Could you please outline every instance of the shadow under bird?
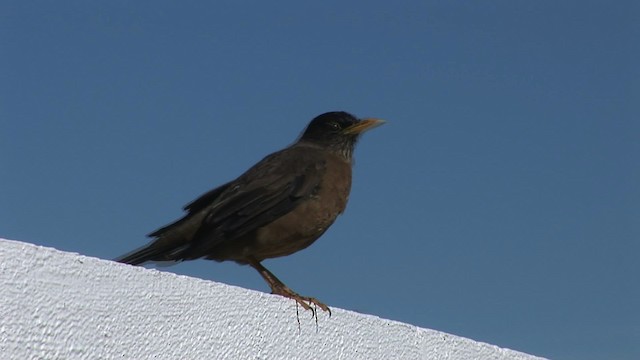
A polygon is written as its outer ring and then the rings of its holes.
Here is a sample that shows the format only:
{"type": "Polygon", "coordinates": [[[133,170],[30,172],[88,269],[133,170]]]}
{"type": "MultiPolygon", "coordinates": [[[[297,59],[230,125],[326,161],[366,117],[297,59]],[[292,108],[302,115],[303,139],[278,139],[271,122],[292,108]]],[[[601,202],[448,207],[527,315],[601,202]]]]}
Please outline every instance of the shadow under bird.
{"type": "Polygon", "coordinates": [[[377,119],[359,119],[346,112],[328,112],[313,119],[296,142],[290,146],[267,156],[237,178],[206,193],[184,207],[187,214],[182,218],[149,234],[154,240],[149,244],[115,260],[123,263],[138,265],[146,262],[179,261],[202,258],[219,261],[231,260],[241,264],[248,264],[258,271],[270,287],[273,293],[293,299],[307,310],[312,310],[311,305],[316,305],[325,311],[330,311],[326,305],[312,297],[302,296],[292,290],[261,264],[261,260],[289,255],[309,246],[322,235],[345,209],[351,188],[353,151],[358,138],[366,131],[385,123],[377,119]]]}

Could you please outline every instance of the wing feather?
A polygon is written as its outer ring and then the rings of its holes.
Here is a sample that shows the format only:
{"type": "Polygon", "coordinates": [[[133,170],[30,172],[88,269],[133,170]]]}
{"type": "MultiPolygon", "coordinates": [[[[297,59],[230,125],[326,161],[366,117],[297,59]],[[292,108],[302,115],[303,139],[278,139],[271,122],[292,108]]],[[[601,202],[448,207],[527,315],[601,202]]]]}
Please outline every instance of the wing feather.
{"type": "Polygon", "coordinates": [[[185,250],[189,257],[197,257],[206,256],[209,251],[223,242],[232,241],[242,236],[270,223],[293,210],[305,199],[313,195],[319,186],[325,166],[325,162],[321,157],[309,159],[309,155],[305,158],[289,152],[286,159],[278,158],[280,153],[276,153],[266,158],[229,185],[227,189],[215,198],[215,204],[208,206],[208,212],[195,235],[189,248],[185,250]]]}
{"type": "Polygon", "coordinates": [[[321,152],[295,146],[269,155],[238,178],[206,193],[184,207],[187,213],[182,219],[152,232],[149,236],[156,238],[152,243],[122,257],[119,261],[138,264],[146,261],[177,260],[192,259],[210,255],[219,244],[226,242],[232,242],[242,236],[270,223],[293,210],[305,199],[313,196],[318,189],[326,164],[321,152]]]}

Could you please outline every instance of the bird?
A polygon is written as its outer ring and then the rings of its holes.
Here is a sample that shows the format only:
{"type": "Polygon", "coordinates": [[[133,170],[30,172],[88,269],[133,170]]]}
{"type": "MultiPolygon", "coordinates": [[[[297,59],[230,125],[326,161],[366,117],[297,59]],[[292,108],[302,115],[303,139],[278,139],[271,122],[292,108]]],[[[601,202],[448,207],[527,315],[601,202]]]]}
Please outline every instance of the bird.
{"type": "Polygon", "coordinates": [[[264,158],[235,179],[205,193],[184,207],[186,215],[178,220],[147,235],[153,240],[148,244],[114,260],[135,266],[150,262],[177,262],[202,258],[219,262],[230,261],[253,267],[269,285],[271,292],[294,300],[305,309],[314,312],[312,304],[331,314],[329,307],[314,297],[303,296],[293,291],[260,263],[266,259],[287,256],[306,248],[316,241],[345,210],[351,189],[353,154],[356,143],[363,133],[385,122],[375,118],[358,118],[344,111],[335,111],[322,114],[312,119],[297,140],[291,145],[264,158]]]}

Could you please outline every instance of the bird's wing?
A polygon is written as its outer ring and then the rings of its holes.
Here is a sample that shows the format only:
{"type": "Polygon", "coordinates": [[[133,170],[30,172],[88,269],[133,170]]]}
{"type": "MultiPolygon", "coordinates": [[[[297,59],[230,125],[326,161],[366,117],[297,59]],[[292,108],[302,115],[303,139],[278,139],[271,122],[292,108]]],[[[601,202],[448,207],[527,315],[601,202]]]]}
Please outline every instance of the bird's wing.
{"type": "Polygon", "coordinates": [[[231,182],[229,182],[205,193],[190,203],[184,206],[183,209],[189,213],[193,213],[199,211],[203,209],[209,205],[219,196],[227,189],[231,182]]]}
{"type": "Polygon", "coordinates": [[[302,200],[313,195],[320,183],[325,167],[325,162],[320,159],[303,158],[290,153],[297,150],[290,147],[283,157],[281,152],[269,156],[249,170],[235,181],[221,194],[214,201],[194,238],[194,242],[210,241],[214,238],[231,240],[266,225],[296,208],[302,200]]]}
{"type": "Polygon", "coordinates": [[[300,149],[291,147],[268,156],[235,180],[210,191],[184,207],[189,212],[185,217],[153,232],[149,236],[157,238],[152,243],[123,256],[118,261],[133,264],[138,264],[148,261],[157,261],[191,259],[206,256],[208,251],[224,241],[231,241],[269,223],[291,211],[304,199],[313,195],[320,183],[325,167],[325,161],[313,151],[296,153],[300,149]]]}
{"type": "Polygon", "coordinates": [[[205,193],[182,208],[188,212],[183,218],[163,227],[156,230],[148,234],[149,237],[154,237],[158,238],[161,237],[168,232],[181,226],[186,222],[190,220],[193,215],[204,209],[216,200],[229,186],[232,182],[229,182],[205,193]]]}

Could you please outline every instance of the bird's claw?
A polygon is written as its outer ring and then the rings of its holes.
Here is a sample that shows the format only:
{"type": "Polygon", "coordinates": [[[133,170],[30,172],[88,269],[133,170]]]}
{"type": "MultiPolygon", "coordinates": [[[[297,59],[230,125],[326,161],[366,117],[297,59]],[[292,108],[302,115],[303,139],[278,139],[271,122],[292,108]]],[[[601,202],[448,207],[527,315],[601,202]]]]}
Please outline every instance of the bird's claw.
{"type": "Polygon", "coordinates": [[[287,287],[278,287],[273,289],[272,290],[272,294],[280,295],[295,300],[299,304],[306,310],[310,310],[312,313],[312,317],[315,317],[317,313],[315,309],[310,306],[313,305],[321,308],[323,311],[328,312],[329,316],[331,316],[331,311],[329,307],[317,299],[312,297],[302,296],[293,291],[287,287]]]}

